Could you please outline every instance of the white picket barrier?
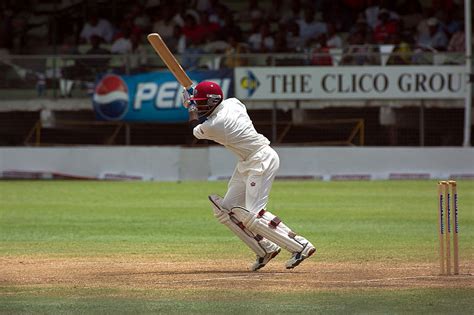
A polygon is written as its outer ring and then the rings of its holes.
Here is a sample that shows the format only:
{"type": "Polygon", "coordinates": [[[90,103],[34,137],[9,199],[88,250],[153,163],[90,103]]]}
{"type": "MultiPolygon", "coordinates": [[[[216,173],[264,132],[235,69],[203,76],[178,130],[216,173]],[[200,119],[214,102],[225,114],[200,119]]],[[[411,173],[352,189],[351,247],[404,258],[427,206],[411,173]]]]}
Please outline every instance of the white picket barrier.
{"type": "MultiPolygon", "coordinates": [[[[4,178],[20,178],[24,177],[41,178],[139,179],[163,181],[225,179],[231,176],[237,159],[224,148],[215,146],[207,148],[159,147],[131,147],[58,147],[52,148],[10,147],[0,148],[0,175],[4,178]]],[[[334,180],[403,179],[455,178],[462,179],[474,179],[474,148],[450,147],[430,147],[424,148],[402,147],[277,147],[281,162],[279,178],[334,180]]]]}

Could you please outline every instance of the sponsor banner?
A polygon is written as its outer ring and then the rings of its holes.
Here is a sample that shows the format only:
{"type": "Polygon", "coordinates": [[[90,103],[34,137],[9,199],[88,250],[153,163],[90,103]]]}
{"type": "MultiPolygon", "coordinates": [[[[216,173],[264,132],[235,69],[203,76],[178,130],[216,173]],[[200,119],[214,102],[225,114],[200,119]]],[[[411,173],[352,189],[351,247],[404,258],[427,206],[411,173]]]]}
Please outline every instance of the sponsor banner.
{"type": "Polygon", "coordinates": [[[369,66],[367,67],[269,67],[249,68],[241,67],[235,69],[235,85],[236,97],[249,100],[297,100],[320,99],[366,99],[370,100],[377,99],[461,99],[465,97],[467,80],[464,66],[369,66]]]}
{"type": "MultiPolygon", "coordinates": [[[[96,85],[93,96],[93,104],[97,119],[104,120],[141,121],[176,122],[187,121],[188,117],[187,111],[182,105],[182,88],[171,73],[167,71],[165,72],[157,72],[133,75],[123,75],[107,74],[100,77],[96,85]]],[[[191,71],[188,74],[195,83],[205,80],[213,81],[219,84],[222,88],[225,97],[234,96],[232,80],[233,76],[233,70],[218,70],[214,71],[191,71]]]]}

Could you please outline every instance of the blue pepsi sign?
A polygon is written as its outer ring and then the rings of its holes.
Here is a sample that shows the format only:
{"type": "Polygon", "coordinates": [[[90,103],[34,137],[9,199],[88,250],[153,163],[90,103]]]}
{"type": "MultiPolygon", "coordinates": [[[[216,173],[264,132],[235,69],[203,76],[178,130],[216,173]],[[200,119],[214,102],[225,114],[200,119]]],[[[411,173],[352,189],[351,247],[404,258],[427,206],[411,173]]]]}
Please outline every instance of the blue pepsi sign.
{"type": "MultiPolygon", "coordinates": [[[[178,122],[187,121],[188,117],[187,110],[183,107],[181,98],[182,88],[170,72],[153,72],[144,74],[130,75],[123,75],[107,74],[100,77],[96,85],[92,100],[97,119],[104,120],[143,121],[172,122],[178,122]]],[[[188,73],[191,79],[196,83],[207,80],[216,82],[220,85],[224,93],[225,98],[234,96],[233,85],[233,72],[230,68],[225,70],[205,71],[193,71],[188,73]]]]}

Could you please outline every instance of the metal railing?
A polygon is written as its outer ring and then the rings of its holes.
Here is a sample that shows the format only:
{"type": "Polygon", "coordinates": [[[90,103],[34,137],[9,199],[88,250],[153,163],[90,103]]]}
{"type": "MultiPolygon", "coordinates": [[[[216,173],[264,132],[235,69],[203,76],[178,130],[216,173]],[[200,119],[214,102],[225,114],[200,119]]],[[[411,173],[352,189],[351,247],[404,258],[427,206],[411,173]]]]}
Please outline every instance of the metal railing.
{"type": "MultiPolygon", "coordinates": [[[[45,146],[91,144],[106,145],[134,145],[131,136],[132,129],[143,124],[140,123],[107,121],[56,120],[53,126],[45,126],[40,119],[34,123],[24,139],[23,144],[27,146],[45,146]],[[93,137],[94,140],[100,139],[99,143],[87,143],[81,135],[85,132],[94,134],[99,137],[93,137]],[[70,134],[70,143],[58,141],[58,136],[63,138],[66,132],[70,134]],[[57,132],[54,134],[44,135],[44,131],[57,132]]],[[[257,129],[267,129],[275,127],[277,132],[272,142],[278,145],[328,145],[351,146],[363,146],[365,143],[365,124],[364,119],[329,119],[325,120],[307,120],[302,122],[284,121],[270,122],[272,121],[261,121],[255,122],[257,129]],[[303,133],[307,137],[300,137],[303,133]],[[318,129],[321,132],[313,132],[318,129]]],[[[192,146],[199,146],[198,139],[193,139],[192,146]]]]}

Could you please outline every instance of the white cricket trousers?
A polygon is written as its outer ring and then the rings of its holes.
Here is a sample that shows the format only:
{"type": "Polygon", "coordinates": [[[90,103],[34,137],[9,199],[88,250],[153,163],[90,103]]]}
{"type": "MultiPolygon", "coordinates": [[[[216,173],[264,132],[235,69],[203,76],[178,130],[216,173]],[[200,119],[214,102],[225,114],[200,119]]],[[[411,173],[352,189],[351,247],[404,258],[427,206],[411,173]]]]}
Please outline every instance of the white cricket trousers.
{"type": "Polygon", "coordinates": [[[277,153],[269,146],[264,146],[245,160],[239,161],[228,184],[228,189],[223,201],[223,207],[229,210],[237,206],[243,207],[256,215],[261,210],[266,208],[270,192],[276,173],[279,168],[279,158],[277,153]]]}

